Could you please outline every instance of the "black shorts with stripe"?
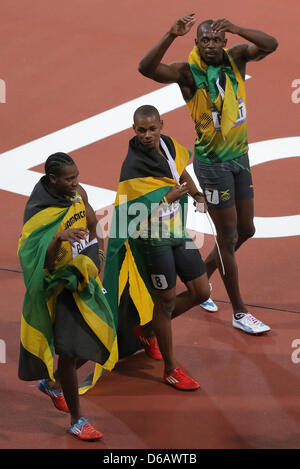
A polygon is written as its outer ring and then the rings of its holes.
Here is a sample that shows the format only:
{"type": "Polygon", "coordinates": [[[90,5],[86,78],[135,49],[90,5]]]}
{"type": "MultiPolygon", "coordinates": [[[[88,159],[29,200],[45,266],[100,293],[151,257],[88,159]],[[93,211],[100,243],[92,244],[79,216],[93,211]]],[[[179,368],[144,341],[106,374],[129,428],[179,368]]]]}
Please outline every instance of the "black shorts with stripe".
{"type": "Polygon", "coordinates": [[[247,153],[233,160],[217,163],[209,164],[195,160],[193,165],[195,174],[203,191],[208,207],[212,209],[221,209],[230,207],[235,205],[235,201],[242,200],[249,200],[254,198],[253,184],[248,155],[247,153]]]}

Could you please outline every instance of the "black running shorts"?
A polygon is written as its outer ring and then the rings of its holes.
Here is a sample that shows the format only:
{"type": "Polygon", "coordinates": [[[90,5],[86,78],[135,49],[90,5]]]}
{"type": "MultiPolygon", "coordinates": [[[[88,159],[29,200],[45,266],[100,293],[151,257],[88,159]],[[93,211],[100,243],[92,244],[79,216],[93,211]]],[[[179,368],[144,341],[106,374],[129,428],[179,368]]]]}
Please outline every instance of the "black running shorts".
{"type": "Polygon", "coordinates": [[[226,162],[209,164],[195,160],[193,165],[195,174],[203,191],[208,207],[212,209],[221,209],[233,206],[237,200],[249,200],[254,198],[253,184],[248,155],[247,153],[240,157],[226,162]]]}
{"type": "Polygon", "coordinates": [[[144,261],[151,285],[156,290],[168,290],[176,286],[177,274],[180,278],[183,283],[196,279],[204,274],[206,270],[205,265],[198,249],[191,239],[183,239],[173,240],[169,243],[164,242],[150,243],[139,238],[135,240],[135,244],[144,261]]]}

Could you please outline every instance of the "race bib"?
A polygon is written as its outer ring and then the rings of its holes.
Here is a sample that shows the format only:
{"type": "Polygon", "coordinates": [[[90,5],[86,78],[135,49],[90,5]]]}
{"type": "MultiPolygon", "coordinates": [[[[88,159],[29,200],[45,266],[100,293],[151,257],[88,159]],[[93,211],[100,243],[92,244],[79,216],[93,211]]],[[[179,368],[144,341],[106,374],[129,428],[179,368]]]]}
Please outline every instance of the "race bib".
{"type": "Polygon", "coordinates": [[[163,203],[159,205],[159,212],[158,210],[159,218],[160,220],[164,220],[173,218],[178,211],[180,207],[180,203],[178,200],[169,204],[163,203]]]}
{"type": "Polygon", "coordinates": [[[161,290],[167,289],[168,285],[165,275],[161,274],[151,274],[151,278],[154,286],[156,289],[163,289],[161,290]]]}
{"type": "Polygon", "coordinates": [[[209,188],[205,189],[205,195],[208,203],[209,202],[211,204],[218,205],[219,203],[219,191],[216,189],[207,189],[209,188]]]}
{"type": "MultiPolygon", "coordinates": [[[[246,120],[246,107],[244,102],[242,98],[238,98],[239,111],[239,115],[236,121],[233,126],[234,127],[235,127],[242,124],[247,121],[246,120]]],[[[221,131],[221,115],[217,110],[216,108],[212,108],[211,113],[212,111],[212,115],[214,126],[216,131],[221,131]]]]}
{"type": "Polygon", "coordinates": [[[79,241],[75,241],[73,244],[72,249],[72,257],[74,258],[78,255],[85,249],[89,246],[90,246],[97,243],[97,239],[95,237],[93,240],[89,241],[89,233],[85,233],[85,238],[79,241]]]}

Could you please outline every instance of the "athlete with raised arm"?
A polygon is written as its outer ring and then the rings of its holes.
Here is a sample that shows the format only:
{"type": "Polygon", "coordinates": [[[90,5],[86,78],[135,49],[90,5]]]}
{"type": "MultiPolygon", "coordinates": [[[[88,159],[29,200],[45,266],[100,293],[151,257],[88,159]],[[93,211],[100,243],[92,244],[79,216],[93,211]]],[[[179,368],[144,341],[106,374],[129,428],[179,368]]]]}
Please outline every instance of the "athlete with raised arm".
{"type": "Polygon", "coordinates": [[[139,71],[144,75],[160,83],[178,83],[195,125],[196,135],[194,158],[194,170],[205,196],[209,213],[216,227],[217,237],[226,275],[222,273],[220,260],[216,246],[205,260],[208,278],[219,268],[227,292],[233,308],[232,325],[250,334],[255,334],[269,331],[270,327],[264,324],[249,313],[240,293],[235,252],[245,241],[255,234],[254,220],[253,186],[248,156],[248,149],[245,82],[246,64],[250,61],[259,61],[275,51],[278,45],[277,40],[264,32],[235,25],[226,19],[208,20],[201,22],[198,27],[194,46],[190,53],[188,61],[166,64],[162,62],[164,55],[177,37],[186,35],[195,23],[195,14],[190,14],[176,20],[169,30],[145,56],[139,64],[139,71]],[[227,50],[225,33],[231,33],[249,41],[246,43],[238,43],[227,50]]]}

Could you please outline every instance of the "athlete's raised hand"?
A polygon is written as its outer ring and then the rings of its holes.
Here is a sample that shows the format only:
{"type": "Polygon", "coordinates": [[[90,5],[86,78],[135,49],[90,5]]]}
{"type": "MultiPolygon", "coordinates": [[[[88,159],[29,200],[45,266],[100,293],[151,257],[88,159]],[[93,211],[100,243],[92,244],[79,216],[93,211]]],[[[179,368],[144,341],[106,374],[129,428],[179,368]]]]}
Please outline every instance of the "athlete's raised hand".
{"type": "Polygon", "coordinates": [[[238,34],[239,30],[239,27],[235,25],[225,18],[224,18],[214,21],[214,22],[211,26],[212,31],[215,32],[229,32],[233,34],[238,34]]]}
{"type": "Polygon", "coordinates": [[[174,24],[172,26],[169,32],[173,35],[176,36],[182,36],[186,34],[190,31],[196,20],[195,19],[195,15],[196,14],[192,13],[188,15],[187,15],[176,20],[174,24]]]}

